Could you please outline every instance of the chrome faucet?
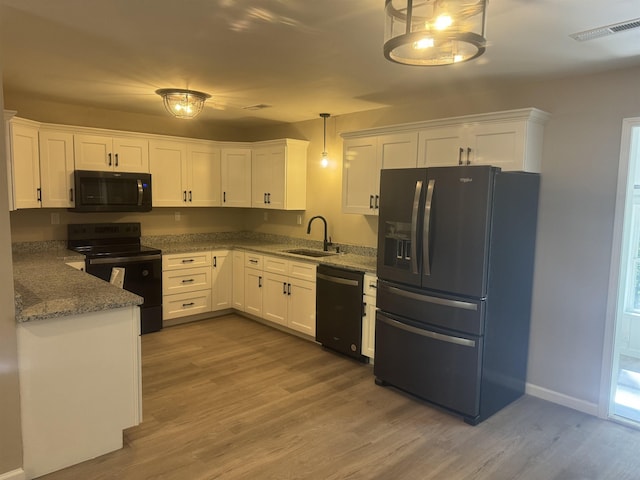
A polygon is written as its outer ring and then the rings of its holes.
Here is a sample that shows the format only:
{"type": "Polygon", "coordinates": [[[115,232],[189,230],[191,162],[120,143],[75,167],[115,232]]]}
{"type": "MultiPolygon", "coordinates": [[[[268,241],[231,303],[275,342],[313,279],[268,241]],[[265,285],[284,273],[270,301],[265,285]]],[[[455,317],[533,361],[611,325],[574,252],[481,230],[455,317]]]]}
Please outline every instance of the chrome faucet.
{"type": "Polygon", "coordinates": [[[327,239],[327,223],[326,219],[322,216],[314,216],[309,220],[307,230],[307,234],[311,234],[311,225],[314,219],[321,219],[324,224],[324,230],[323,249],[324,251],[328,251],[328,246],[331,245],[331,241],[327,239]]]}

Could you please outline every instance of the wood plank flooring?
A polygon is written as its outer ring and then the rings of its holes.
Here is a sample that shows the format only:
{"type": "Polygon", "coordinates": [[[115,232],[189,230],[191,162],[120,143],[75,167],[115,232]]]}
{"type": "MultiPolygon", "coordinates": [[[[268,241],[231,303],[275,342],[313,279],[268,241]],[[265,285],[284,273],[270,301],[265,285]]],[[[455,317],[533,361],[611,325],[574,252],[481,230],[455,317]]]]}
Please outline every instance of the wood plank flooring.
{"type": "Polygon", "coordinates": [[[475,427],[394,390],[374,385],[372,367],[330,352],[313,343],[232,314],[220,318],[176,326],[142,337],[144,422],[126,431],[123,449],[40,478],[48,480],[89,479],[173,480],[244,479],[390,479],[591,480],[640,478],[640,432],[527,396],[475,427]]]}

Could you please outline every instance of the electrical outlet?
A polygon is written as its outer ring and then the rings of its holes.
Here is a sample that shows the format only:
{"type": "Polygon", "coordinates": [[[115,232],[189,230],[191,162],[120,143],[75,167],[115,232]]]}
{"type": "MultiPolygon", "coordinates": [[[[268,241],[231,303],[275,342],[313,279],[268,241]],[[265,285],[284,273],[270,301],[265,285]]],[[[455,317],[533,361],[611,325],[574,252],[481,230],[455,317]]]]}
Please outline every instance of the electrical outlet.
{"type": "Polygon", "coordinates": [[[268,212],[265,211],[264,214],[264,221],[268,221],[268,212]]]}
{"type": "Polygon", "coordinates": [[[301,225],[302,223],[302,217],[299,213],[297,216],[297,225],[301,225]]]}
{"type": "Polygon", "coordinates": [[[56,212],[52,213],[51,214],[51,224],[54,225],[58,225],[60,222],[60,214],[56,212]]]}
{"type": "Polygon", "coordinates": [[[181,219],[181,213],[178,211],[177,210],[174,214],[174,218],[176,222],[180,221],[181,219]]]}

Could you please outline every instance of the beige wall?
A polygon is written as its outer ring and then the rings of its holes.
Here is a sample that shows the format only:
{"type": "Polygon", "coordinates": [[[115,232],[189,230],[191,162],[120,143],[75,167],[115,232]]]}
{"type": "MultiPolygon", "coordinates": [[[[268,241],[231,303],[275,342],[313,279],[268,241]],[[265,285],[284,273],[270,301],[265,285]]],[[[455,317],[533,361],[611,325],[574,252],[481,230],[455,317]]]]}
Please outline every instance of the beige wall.
{"type": "MultiPolygon", "coordinates": [[[[11,253],[11,240],[9,224],[7,183],[5,147],[4,140],[4,122],[0,122],[0,268],[2,283],[0,290],[0,477],[5,473],[18,469],[22,467],[22,444],[20,414],[20,405],[16,337],[15,307],[11,253]]],[[[0,65],[0,112],[3,108],[1,64],[0,65]]]]}
{"type": "MultiPolygon", "coordinates": [[[[465,88],[436,87],[426,94],[407,94],[406,104],[372,111],[332,117],[327,121],[327,148],[336,163],[329,169],[320,168],[319,159],[322,148],[322,122],[320,118],[292,125],[246,130],[231,140],[258,140],[287,137],[310,140],[308,168],[308,206],[301,225],[296,223],[298,212],[269,212],[267,221],[262,210],[202,209],[185,227],[171,219],[173,209],[156,209],[150,214],[140,215],[144,234],[170,233],[177,228],[181,231],[233,228],[306,237],[306,223],[311,216],[320,214],[328,219],[330,234],[336,242],[376,246],[376,218],[341,214],[341,132],[428,119],[534,106],[550,112],[553,116],[546,126],[544,143],[528,380],[533,385],[566,395],[588,405],[597,403],[599,394],[616,183],[622,118],[640,116],[639,68],[536,82],[513,81],[509,83],[470,85],[465,88]]],[[[63,229],[50,226],[49,212],[16,212],[11,214],[13,239],[63,238],[63,229]]],[[[69,118],[48,118],[31,104],[33,119],[77,124],[76,110],[71,108],[69,118]]],[[[128,115],[122,112],[122,122],[110,116],[110,126],[135,124],[128,115]]],[[[321,239],[321,229],[315,225],[310,238],[321,239]]],[[[6,102],[14,109],[21,110],[18,98],[6,102]]],[[[61,224],[78,217],[62,212],[61,224]]]]}

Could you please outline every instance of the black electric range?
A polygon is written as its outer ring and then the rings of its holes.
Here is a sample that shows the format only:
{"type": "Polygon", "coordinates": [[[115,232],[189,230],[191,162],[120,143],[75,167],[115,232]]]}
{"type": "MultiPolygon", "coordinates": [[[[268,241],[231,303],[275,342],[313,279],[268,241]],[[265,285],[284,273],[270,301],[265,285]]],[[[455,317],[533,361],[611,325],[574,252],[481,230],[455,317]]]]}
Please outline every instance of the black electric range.
{"type": "Polygon", "coordinates": [[[141,334],[157,331],[162,328],[162,259],[161,250],[145,246],[140,244],[141,229],[140,222],[125,223],[69,224],[67,245],[69,249],[85,255],[86,272],[106,281],[110,281],[113,269],[116,267],[124,269],[124,279],[123,288],[144,298],[144,303],[140,306],[141,334]]]}

